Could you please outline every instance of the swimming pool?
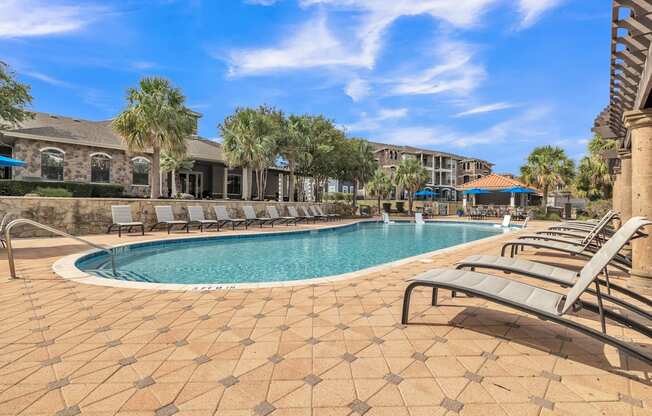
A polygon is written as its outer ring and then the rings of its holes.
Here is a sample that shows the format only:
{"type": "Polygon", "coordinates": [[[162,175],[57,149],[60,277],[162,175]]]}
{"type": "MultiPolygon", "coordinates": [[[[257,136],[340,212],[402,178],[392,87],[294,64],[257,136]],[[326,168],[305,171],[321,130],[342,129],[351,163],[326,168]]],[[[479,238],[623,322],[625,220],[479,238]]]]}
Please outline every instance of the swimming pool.
{"type": "Polygon", "coordinates": [[[112,276],[108,256],[100,251],[79,258],[74,265],[86,273],[102,277],[123,280],[158,283],[193,284],[232,284],[291,281],[343,274],[504,233],[502,229],[485,224],[440,222],[418,225],[411,223],[384,224],[373,222],[363,222],[341,227],[306,231],[249,235],[219,236],[166,240],[132,244],[115,248],[118,277],[112,276]]]}

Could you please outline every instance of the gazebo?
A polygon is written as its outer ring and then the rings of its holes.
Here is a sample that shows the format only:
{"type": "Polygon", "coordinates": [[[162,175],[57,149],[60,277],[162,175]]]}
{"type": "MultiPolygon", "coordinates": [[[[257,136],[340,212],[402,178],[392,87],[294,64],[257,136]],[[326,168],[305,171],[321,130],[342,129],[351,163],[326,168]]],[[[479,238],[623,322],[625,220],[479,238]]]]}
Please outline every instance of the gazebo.
{"type": "Polygon", "coordinates": [[[535,195],[539,195],[538,191],[518,180],[507,176],[495,174],[491,174],[467,183],[458,189],[463,192],[464,197],[463,202],[464,207],[468,206],[469,200],[468,195],[472,195],[473,201],[473,205],[488,205],[509,206],[513,208],[526,206],[530,194],[535,195]]]}

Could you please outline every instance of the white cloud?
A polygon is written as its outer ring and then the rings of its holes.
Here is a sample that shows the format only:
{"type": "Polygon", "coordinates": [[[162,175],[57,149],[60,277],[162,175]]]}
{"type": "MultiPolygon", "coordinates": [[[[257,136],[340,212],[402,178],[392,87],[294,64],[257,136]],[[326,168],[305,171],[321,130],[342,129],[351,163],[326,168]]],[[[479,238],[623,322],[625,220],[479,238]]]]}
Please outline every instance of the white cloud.
{"type": "Polygon", "coordinates": [[[275,4],[279,0],[245,0],[245,3],[248,4],[255,5],[270,6],[275,4]]]}
{"type": "Polygon", "coordinates": [[[50,35],[76,31],[80,30],[99,17],[101,13],[106,12],[106,8],[93,5],[83,5],[40,0],[3,0],[0,4],[0,38],[14,38],[50,35]]]}
{"type": "Polygon", "coordinates": [[[516,106],[513,104],[502,102],[496,103],[478,106],[462,112],[455,114],[455,117],[460,117],[491,112],[507,109],[513,108],[516,106]]]}
{"type": "Polygon", "coordinates": [[[156,63],[148,61],[135,61],[130,64],[130,65],[134,70],[141,71],[149,70],[154,68],[158,66],[156,63]]]}
{"type": "Polygon", "coordinates": [[[364,131],[369,132],[378,130],[384,127],[384,122],[391,120],[395,120],[404,118],[408,116],[409,110],[406,108],[384,108],[379,110],[376,115],[372,116],[366,113],[361,113],[361,117],[358,121],[342,126],[347,130],[356,132],[360,132],[364,131]]]}
{"type": "Polygon", "coordinates": [[[22,74],[31,78],[39,80],[48,84],[60,87],[64,87],[69,88],[73,86],[65,81],[55,78],[43,73],[35,71],[31,71],[23,71],[22,74]]]}
{"type": "Polygon", "coordinates": [[[519,29],[524,29],[530,27],[540,19],[544,13],[551,9],[556,7],[561,4],[563,0],[519,0],[519,4],[518,8],[521,16],[521,20],[519,24],[519,29]]]}
{"type": "Polygon", "coordinates": [[[368,81],[361,79],[356,77],[347,84],[345,88],[345,93],[355,102],[359,101],[370,94],[371,89],[368,81]]]}

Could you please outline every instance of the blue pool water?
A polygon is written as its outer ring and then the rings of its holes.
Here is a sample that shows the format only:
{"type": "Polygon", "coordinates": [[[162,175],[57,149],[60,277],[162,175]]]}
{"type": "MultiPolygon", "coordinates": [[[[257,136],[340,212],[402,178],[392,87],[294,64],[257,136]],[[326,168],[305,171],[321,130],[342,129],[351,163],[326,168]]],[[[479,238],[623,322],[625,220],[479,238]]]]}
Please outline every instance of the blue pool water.
{"type": "MultiPolygon", "coordinates": [[[[367,222],[339,228],[292,233],[243,236],[206,237],[193,239],[182,239],[135,244],[117,249],[117,267],[120,279],[164,283],[204,284],[213,283],[251,283],[296,280],[342,274],[499,234],[502,230],[486,224],[434,223],[419,225],[408,223],[385,224],[367,222]]],[[[79,259],[76,265],[81,270],[104,277],[112,278],[106,254],[96,253],[79,259]]]]}

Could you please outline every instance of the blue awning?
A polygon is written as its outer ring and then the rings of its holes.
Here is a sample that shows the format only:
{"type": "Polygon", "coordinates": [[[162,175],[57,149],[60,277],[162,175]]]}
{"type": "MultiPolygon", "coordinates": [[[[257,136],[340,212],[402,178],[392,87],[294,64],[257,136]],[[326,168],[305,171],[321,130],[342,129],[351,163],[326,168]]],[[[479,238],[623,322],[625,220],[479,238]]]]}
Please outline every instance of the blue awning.
{"type": "Polygon", "coordinates": [[[491,192],[485,189],[475,188],[472,189],[466,190],[463,193],[466,195],[487,194],[491,192]]]}
{"type": "Polygon", "coordinates": [[[414,195],[417,196],[436,196],[437,194],[438,193],[434,192],[431,190],[425,189],[427,190],[422,190],[415,193],[414,195]]]}
{"type": "Polygon", "coordinates": [[[536,191],[532,189],[523,187],[517,187],[508,188],[501,191],[501,192],[510,193],[536,193],[536,191]]]}
{"type": "Polygon", "coordinates": [[[26,162],[19,160],[3,156],[0,156],[0,167],[19,167],[26,166],[26,162]]]}

